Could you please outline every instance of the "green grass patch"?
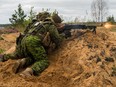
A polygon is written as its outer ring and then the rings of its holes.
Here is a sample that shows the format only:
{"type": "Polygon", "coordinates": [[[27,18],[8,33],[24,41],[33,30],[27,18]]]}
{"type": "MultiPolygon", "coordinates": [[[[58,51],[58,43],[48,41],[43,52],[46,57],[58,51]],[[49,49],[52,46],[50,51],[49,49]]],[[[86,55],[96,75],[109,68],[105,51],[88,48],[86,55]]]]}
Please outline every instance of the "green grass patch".
{"type": "Polygon", "coordinates": [[[0,48],[0,54],[4,52],[4,50],[0,48]]]}

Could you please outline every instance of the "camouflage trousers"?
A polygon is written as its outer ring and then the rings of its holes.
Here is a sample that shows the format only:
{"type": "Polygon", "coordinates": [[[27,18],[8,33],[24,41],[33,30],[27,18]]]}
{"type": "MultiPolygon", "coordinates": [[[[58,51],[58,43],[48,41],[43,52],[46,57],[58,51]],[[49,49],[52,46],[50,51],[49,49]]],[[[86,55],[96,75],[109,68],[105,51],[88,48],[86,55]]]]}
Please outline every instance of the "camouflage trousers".
{"type": "Polygon", "coordinates": [[[35,75],[37,75],[43,71],[43,70],[47,68],[49,64],[46,52],[43,46],[42,47],[41,40],[36,36],[29,35],[31,36],[27,36],[23,38],[19,44],[17,44],[16,49],[16,50],[13,54],[9,54],[5,55],[6,60],[10,59],[8,58],[12,59],[25,58],[26,60],[25,66],[33,65],[31,67],[34,72],[35,75]]]}

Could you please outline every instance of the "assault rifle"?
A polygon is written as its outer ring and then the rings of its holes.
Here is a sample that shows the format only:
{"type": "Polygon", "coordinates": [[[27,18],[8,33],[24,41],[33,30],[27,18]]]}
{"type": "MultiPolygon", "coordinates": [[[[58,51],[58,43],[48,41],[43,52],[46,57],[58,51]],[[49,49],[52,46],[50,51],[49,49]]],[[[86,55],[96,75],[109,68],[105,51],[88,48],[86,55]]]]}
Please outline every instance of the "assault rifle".
{"type": "Polygon", "coordinates": [[[63,29],[60,31],[58,32],[60,33],[64,33],[65,35],[65,37],[71,37],[71,31],[70,33],[71,29],[78,30],[80,29],[87,30],[87,29],[92,30],[93,33],[96,34],[96,30],[97,26],[92,25],[88,25],[87,27],[87,25],[83,25],[73,24],[65,24],[63,29]]]}

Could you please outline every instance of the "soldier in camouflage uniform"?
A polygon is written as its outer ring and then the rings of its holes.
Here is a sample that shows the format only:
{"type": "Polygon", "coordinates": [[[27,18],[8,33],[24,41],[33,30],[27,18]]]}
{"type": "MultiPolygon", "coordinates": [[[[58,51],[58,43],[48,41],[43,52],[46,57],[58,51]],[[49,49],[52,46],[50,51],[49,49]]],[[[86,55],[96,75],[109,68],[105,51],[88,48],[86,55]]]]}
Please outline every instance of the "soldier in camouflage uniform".
{"type": "Polygon", "coordinates": [[[9,59],[16,59],[23,58],[19,60],[15,63],[15,64],[13,68],[13,72],[16,73],[18,73],[21,68],[28,67],[29,65],[33,65],[29,68],[26,68],[20,75],[24,77],[26,76],[37,75],[38,75],[49,66],[49,62],[47,57],[47,53],[52,50],[53,50],[58,47],[61,41],[61,38],[58,32],[56,25],[62,22],[61,18],[56,14],[53,14],[51,18],[51,16],[50,13],[46,12],[42,12],[37,15],[37,20],[35,20],[30,24],[29,25],[24,32],[24,35],[20,35],[17,39],[16,44],[17,44],[15,52],[12,54],[7,54],[1,55],[0,61],[5,61],[9,59]]]}

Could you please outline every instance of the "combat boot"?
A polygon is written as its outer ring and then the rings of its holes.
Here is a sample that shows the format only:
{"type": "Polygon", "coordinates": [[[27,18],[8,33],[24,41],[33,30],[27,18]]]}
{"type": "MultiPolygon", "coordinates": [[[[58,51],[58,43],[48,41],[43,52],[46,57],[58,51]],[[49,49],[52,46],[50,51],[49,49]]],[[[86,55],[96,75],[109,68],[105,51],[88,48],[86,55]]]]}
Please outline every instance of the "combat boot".
{"type": "Polygon", "coordinates": [[[18,73],[21,68],[23,68],[26,62],[26,59],[24,58],[22,59],[17,61],[14,65],[12,69],[12,70],[15,74],[18,73]]]}
{"type": "Polygon", "coordinates": [[[29,77],[31,77],[33,74],[33,70],[30,68],[28,68],[19,75],[24,78],[29,77]]]}

